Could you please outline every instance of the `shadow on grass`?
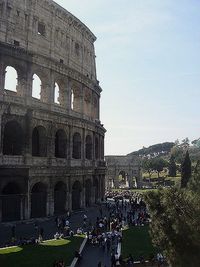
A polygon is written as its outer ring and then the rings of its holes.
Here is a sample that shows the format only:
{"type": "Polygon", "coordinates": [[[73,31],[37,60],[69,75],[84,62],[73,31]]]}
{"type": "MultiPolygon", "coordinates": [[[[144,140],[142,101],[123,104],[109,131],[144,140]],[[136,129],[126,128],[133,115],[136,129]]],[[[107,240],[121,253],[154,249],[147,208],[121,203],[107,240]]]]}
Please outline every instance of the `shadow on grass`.
{"type": "Polygon", "coordinates": [[[156,248],[153,247],[149,233],[149,227],[147,226],[134,226],[136,227],[131,227],[123,231],[122,251],[122,255],[125,260],[127,258],[130,253],[133,257],[136,261],[140,259],[141,254],[146,260],[148,260],[150,255],[153,254],[155,255],[157,251],[156,248]]]}
{"type": "Polygon", "coordinates": [[[84,236],[75,236],[69,239],[55,240],[44,242],[38,245],[37,244],[33,245],[26,245],[18,247],[11,248],[5,249],[0,249],[0,266],[13,267],[51,267],[56,260],[63,259],[66,265],[70,265],[74,257],[74,251],[79,250],[80,246],[84,239],[84,236]]]}

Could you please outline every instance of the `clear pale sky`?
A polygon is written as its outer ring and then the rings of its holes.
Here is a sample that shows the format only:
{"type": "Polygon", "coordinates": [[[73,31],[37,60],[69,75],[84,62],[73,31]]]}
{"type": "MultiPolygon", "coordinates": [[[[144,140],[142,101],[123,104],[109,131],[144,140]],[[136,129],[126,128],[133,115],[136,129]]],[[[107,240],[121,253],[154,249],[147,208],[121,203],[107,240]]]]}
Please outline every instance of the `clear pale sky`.
{"type": "Polygon", "coordinates": [[[145,146],[166,141],[173,141],[187,137],[191,140],[200,137],[200,16],[200,0],[87,0],[55,0],[61,5],[85,23],[98,38],[95,44],[97,59],[97,75],[103,90],[101,98],[101,121],[107,129],[105,147],[105,154],[126,154],[145,146]]]}

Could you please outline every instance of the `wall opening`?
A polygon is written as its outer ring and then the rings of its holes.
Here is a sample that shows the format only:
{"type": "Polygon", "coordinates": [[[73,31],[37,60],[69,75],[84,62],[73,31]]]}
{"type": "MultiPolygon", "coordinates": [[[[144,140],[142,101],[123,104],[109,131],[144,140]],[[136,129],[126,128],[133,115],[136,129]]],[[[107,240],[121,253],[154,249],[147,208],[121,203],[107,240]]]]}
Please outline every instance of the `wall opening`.
{"type": "Polygon", "coordinates": [[[32,90],[32,97],[36,98],[37,99],[41,99],[41,91],[42,83],[40,78],[35,74],[33,75],[32,90]]]}
{"type": "Polygon", "coordinates": [[[19,123],[15,121],[10,121],[8,122],[7,122],[4,129],[3,142],[3,154],[6,155],[22,155],[23,148],[24,142],[24,135],[21,127],[19,123]]]}
{"type": "Polygon", "coordinates": [[[17,92],[18,78],[17,71],[15,70],[16,69],[10,66],[7,66],[5,75],[5,82],[4,89],[9,90],[15,92],[17,92]]]}
{"type": "Polygon", "coordinates": [[[60,89],[57,83],[55,83],[54,88],[54,103],[61,105],[60,104],[60,98],[59,100],[60,93],[60,89]]]}
{"type": "Polygon", "coordinates": [[[45,128],[41,126],[38,126],[34,128],[32,134],[32,156],[42,157],[46,157],[47,151],[47,145],[46,130],[45,128]]]}
{"type": "Polygon", "coordinates": [[[74,107],[74,92],[75,91],[71,90],[71,108],[73,111],[74,107]]]}
{"type": "Polygon", "coordinates": [[[56,183],[56,184],[54,188],[54,213],[57,214],[61,214],[65,212],[66,208],[66,187],[65,183],[61,182],[60,182],[56,183]]]}
{"type": "Polygon", "coordinates": [[[72,210],[77,210],[81,208],[81,183],[79,181],[75,181],[72,187],[72,210]]]}
{"type": "Polygon", "coordinates": [[[92,139],[90,135],[87,135],[86,139],[86,143],[85,145],[86,147],[85,146],[86,159],[91,160],[92,158],[92,139]]]}
{"type": "Polygon", "coordinates": [[[81,135],[79,133],[75,133],[73,136],[73,148],[72,157],[75,159],[81,159],[81,135]]]}
{"type": "Polygon", "coordinates": [[[55,137],[55,157],[60,158],[65,158],[66,156],[66,135],[64,131],[64,130],[61,129],[57,131],[55,137]]]}
{"type": "Polygon", "coordinates": [[[40,182],[34,185],[31,191],[31,218],[44,217],[46,216],[46,212],[47,196],[47,190],[46,185],[40,182]]]}

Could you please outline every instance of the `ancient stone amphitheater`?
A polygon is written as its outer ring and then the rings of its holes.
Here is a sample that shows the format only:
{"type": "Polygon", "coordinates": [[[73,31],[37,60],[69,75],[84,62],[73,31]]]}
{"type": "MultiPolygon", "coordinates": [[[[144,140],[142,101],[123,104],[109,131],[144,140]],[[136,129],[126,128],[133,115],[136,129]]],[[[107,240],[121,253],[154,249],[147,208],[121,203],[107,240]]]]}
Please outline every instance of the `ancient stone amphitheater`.
{"type": "Polygon", "coordinates": [[[77,210],[98,202],[103,198],[105,185],[104,136],[105,130],[99,119],[99,110],[101,89],[96,75],[94,43],[96,39],[92,32],[78,19],[52,0],[0,0],[0,137],[0,221],[14,221],[62,214],[69,210],[77,210]]]}

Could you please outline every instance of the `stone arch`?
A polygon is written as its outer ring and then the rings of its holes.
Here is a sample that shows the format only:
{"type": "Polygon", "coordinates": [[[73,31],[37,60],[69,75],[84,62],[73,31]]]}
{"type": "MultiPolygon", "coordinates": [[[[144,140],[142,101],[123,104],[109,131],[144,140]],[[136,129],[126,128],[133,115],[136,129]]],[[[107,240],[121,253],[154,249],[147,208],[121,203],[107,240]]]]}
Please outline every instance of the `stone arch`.
{"type": "Polygon", "coordinates": [[[95,159],[98,159],[99,157],[99,141],[98,137],[95,137],[95,159]]]}
{"type": "Polygon", "coordinates": [[[89,207],[91,205],[92,191],[92,184],[91,179],[87,179],[85,182],[85,203],[86,207],[89,207]]]}
{"type": "Polygon", "coordinates": [[[21,126],[18,122],[13,120],[14,121],[10,121],[5,124],[3,139],[3,154],[6,155],[22,155],[24,144],[24,134],[21,126]]]}
{"type": "Polygon", "coordinates": [[[80,133],[76,132],[75,134],[74,132],[73,139],[73,146],[72,157],[75,159],[81,159],[81,148],[82,146],[81,137],[80,133]]]}
{"type": "Polygon", "coordinates": [[[42,126],[38,126],[34,128],[32,134],[32,156],[42,157],[46,157],[47,151],[47,146],[46,129],[42,126]]]}
{"type": "Polygon", "coordinates": [[[94,197],[95,203],[97,203],[99,199],[99,183],[97,177],[94,177],[93,183],[94,189],[94,197]]]}
{"type": "Polygon", "coordinates": [[[55,135],[55,157],[60,158],[65,158],[66,156],[66,152],[67,140],[65,131],[63,129],[59,129],[59,131],[58,129],[55,135]]]}
{"type": "Polygon", "coordinates": [[[2,221],[13,221],[20,220],[21,214],[21,196],[22,192],[19,185],[15,182],[9,182],[2,190],[2,221]]]}
{"type": "Polygon", "coordinates": [[[85,144],[85,155],[86,159],[91,160],[92,158],[93,147],[92,143],[92,139],[91,135],[88,134],[86,137],[85,144]]]}
{"type": "Polygon", "coordinates": [[[79,181],[75,181],[73,184],[72,189],[72,210],[79,210],[81,207],[81,195],[82,187],[80,182],[79,181]]]}
{"type": "Polygon", "coordinates": [[[47,204],[47,187],[44,183],[40,182],[34,184],[31,191],[31,218],[44,217],[46,216],[47,204]]]}
{"type": "Polygon", "coordinates": [[[57,214],[61,214],[65,212],[66,210],[66,198],[67,194],[66,185],[64,182],[60,181],[56,183],[54,189],[54,213],[57,214]]]}
{"type": "Polygon", "coordinates": [[[41,99],[41,95],[42,81],[40,77],[36,74],[33,74],[33,76],[32,81],[33,79],[32,86],[32,97],[37,99],[41,99]]]}
{"type": "Polygon", "coordinates": [[[7,66],[5,70],[5,78],[4,89],[12,91],[17,92],[18,82],[18,75],[17,71],[14,67],[10,66],[7,66]]]}

